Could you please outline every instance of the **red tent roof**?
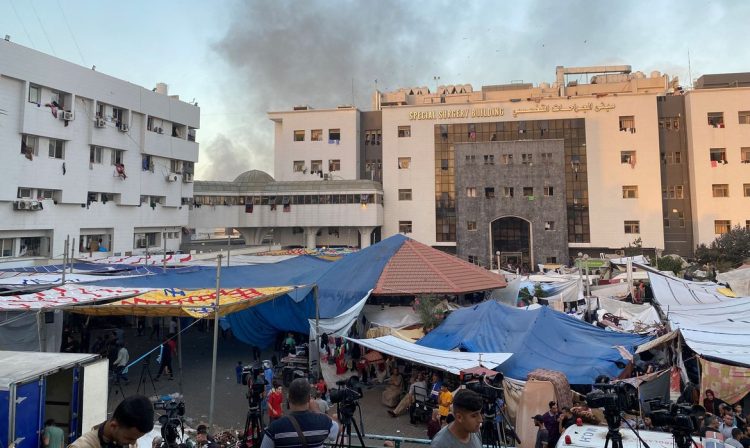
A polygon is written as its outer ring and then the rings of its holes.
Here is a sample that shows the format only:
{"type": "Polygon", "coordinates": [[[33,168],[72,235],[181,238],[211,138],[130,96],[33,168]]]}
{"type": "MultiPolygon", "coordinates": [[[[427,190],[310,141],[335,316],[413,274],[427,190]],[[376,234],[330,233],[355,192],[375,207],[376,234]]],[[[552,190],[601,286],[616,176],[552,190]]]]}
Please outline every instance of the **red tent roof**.
{"type": "Polygon", "coordinates": [[[385,266],[373,292],[377,295],[450,294],[455,295],[506,287],[506,283],[504,277],[462,260],[458,258],[408,238],[385,266]]]}

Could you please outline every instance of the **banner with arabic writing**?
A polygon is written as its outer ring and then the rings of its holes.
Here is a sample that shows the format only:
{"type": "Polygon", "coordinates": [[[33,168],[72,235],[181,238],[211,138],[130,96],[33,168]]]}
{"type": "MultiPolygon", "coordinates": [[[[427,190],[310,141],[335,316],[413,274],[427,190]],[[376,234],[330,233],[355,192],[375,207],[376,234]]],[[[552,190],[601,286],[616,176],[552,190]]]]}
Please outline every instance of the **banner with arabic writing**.
{"type": "MultiPolygon", "coordinates": [[[[100,305],[77,307],[71,311],[84,314],[101,316],[122,315],[149,316],[176,316],[200,318],[211,318],[215,317],[216,289],[183,290],[171,288],[151,291],[131,298],[100,305]]],[[[292,287],[268,287],[264,288],[237,288],[220,290],[218,313],[222,316],[264,303],[292,291],[292,287]]]]}

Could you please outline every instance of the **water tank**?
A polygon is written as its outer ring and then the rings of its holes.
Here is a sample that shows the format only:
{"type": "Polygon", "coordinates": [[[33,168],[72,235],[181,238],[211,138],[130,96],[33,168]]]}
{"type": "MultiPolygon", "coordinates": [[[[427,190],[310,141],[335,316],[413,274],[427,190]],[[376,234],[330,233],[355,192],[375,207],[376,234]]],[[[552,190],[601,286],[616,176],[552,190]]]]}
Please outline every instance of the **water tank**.
{"type": "Polygon", "coordinates": [[[635,74],[635,78],[638,79],[643,79],[645,78],[645,74],[643,72],[639,71],[638,70],[635,74]]]}
{"type": "Polygon", "coordinates": [[[165,83],[161,82],[156,84],[155,90],[156,92],[164,95],[168,95],[168,85],[165,83]]]}
{"type": "Polygon", "coordinates": [[[650,77],[653,78],[659,78],[661,77],[661,73],[659,71],[655,70],[650,73],[650,77]]]}

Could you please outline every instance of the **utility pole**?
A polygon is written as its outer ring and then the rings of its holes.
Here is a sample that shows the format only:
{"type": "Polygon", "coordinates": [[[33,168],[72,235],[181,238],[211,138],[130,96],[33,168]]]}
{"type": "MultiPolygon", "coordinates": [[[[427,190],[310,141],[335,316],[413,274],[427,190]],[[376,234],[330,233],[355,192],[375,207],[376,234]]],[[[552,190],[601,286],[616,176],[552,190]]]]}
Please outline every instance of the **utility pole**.
{"type": "Polygon", "coordinates": [[[69,247],[69,235],[67,235],[65,241],[63,257],[63,265],[61,282],[61,286],[64,286],[65,282],[66,273],[67,267],[67,259],[69,247]]]}
{"type": "Polygon", "coordinates": [[[222,255],[218,253],[217,257],[216,280],[216,295],[214,307],[214,326],[213,345],[212,366],[209,409],[209,427],[212,427],[213,422],[215,399],[216,371],[218,338],[219,316],[220,294],[220,278],[222,255]]]}
{"type": "Polygon", "coordinates": [[[167,257],[167,247],[166,234],[166,230],[162,232],[163,246],[163,270],[166,271],[167,257]]]}

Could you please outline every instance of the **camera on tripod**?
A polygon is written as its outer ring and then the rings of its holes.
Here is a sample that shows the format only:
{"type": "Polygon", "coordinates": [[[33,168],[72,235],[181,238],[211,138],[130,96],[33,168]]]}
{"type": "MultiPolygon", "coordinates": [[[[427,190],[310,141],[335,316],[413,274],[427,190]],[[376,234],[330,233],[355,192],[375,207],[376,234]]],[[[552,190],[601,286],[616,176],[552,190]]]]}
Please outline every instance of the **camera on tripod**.
{"type": "Polygon", "coordinates": [[[640,404],[637,390],[632,386],[626,383],[617,383],[613,384],[605,383],[597,383],[593,385],[594,390],[586,395],[586,402],[589,407],[594,408],[603,408],[606,413],[618,413],[629,410],[638,411],[640,404]]]}
{"type": "Polygon", "coordinates": [[[331,403],[336,404],[340,413],[344,417],[351,417],[358,405],[358,400],[362,398],[361,385],[357,376],[353,376],[348,380],[343,380],[335,382],[340,388],[330,390],[330,399],[331,403]]]}
{"type": "Polygon", "coordinates": [[[158,416],[158,421],[161,426],[161,434],[163,441],[163,446],[172,448],[177,446],[177,438],[184,434],[183,417],[185,414],[185,406],[184,402],[173,400],[159,399],[153,403],[154,410],[161,410],[165,413],[158,416]]]}
{"type": "Polygon", "coordinates": [[[479,375],[465,374],[463,378],[464,384],[466,388],[475,392],[482,396],[483,402],[483,413],[485,418],[490,418],[495,416],[498,412],[497,405],[498,400],[504,398],[503,391],[503,374],[499,372],[490,378],[483,374],[479,375]]]}
{"type": "Polygon", "coordinates": [[[692,433],[700,429],[700,423],[699,418],[705,416],[705,410],[702,406],[694,405],[671,403],[651,403],[652,412],[646,416],[651,418],[654,426],[659,427],[668,427],[675,431],[679,431],[687,433],[692,433]]]}

